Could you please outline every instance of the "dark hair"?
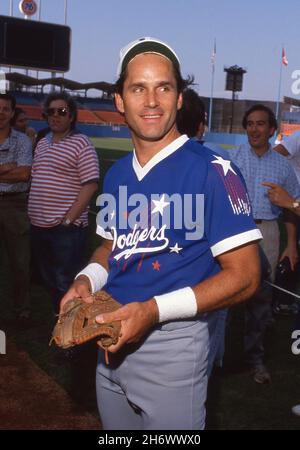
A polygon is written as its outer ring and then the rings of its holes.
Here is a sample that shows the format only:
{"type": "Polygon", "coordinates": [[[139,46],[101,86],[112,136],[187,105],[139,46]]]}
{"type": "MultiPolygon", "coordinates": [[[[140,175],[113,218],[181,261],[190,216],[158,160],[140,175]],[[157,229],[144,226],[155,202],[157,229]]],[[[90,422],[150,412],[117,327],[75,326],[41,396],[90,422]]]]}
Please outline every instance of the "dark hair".
{"type": "Polygon", "coordinates": [[[75,128],[77,120],[77,105],[75,101],[70,95],[65,92],[55,92],[50,94],[49,94],[46,99],[44,105],[44,110],[48,109],[51,103],[52,102],[58,100],[62,100],[66,102],[67,106],[72,117],[71,128],[71,129],[75,128]]]}
{"type": "Polygon", "coordinates": [[[11,105],[12,110],[15,110],[16,106],[16,101],[15,97],[11,94],[10,93],[6,93],[4,94],[0,94],[0,99],[7,101],[8,101],[12,104],[11,105]]]}
{"type": "Polygon", "coordinates": [[[26,114],[26,113],[22,108],[18,107],[16,107],[14,111],[14,115],[12,119],[11,120],[11,125],[14,126],[15,126],[16,121],[19,115],[22,114],[26,114]]]}
{"type": "Polygon", "coordinates": [[[203,102],[197,93],[191,88],[188,88],[183,91],[183,104],[181,109],[177,113],[177,119],[176,119],[178,131],[182,134],[186,134],[190,137],[193,137],[197,135],[199,129],[199,125],[202,123],[205,124],[205,107],[203,102]]]}
{"type": "Polygon", "coordinates": [[[248,109],[244,115],[242,123],[243,128],[246,129],[247,127],[247,122],[248,116],[252,113],[256,111],[261,111],[265,112],[268,116],[269,126],[274,129],[274,132],[278,127],[276,118],[272,110],[266,106],[262,104],[255,104],[249,110],[248,109]]]}
{"type": "MultiPolygon", "coordinates": [[[[179,68],[177,67],[172,63],[173,70],[176,82],[178,94],[179,93],[183,92],[184,89],[190,85],[194,84],[194,77],[192,76],[188,76],[187,79],[183,79],[179,68]]],[[[128,65],[127,65],[124,71],[123,71],[113,87],[113,92],[122,95],[125,81],[127,76],[127,69],[128,65]]]]}

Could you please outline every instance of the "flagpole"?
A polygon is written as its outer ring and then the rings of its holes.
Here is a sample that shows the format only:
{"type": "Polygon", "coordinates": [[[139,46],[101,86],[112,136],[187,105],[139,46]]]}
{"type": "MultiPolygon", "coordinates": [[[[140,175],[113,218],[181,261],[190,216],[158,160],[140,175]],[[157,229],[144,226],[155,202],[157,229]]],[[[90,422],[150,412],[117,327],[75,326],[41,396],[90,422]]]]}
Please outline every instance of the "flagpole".
{"type": "Polygon", "coordinates": [[[211,87],[211,91],[209,107],[209,115],[208,128],[208,132],[212,131],[211,130],[212,112],[213,98],[214,84],[215,66],[215,62],[216,46],[216,42],[215,40],[214,45],[212,65],[211,87]]]}
{"type": "Polygon", "coordinates": [[[211,88],[211,91],[209,107],[209,115],[208,130],[210,133],[211,129],[212,111],[213,99],[214,81],[214,74],[215,70],[214,69],[214,64],[212,67],[211,88]]]}
{"type": "Polygon", "coordinates": [[[279,109],[281,93],[282,75],[282,69],[283,63],[286,67],[288,64],[288,62],[286,56],[284,45],[282,43],[282,48],[280,62],[280,72],[279,76],[278,95],[276,107],[276,119],[278,122],[279,113],[279,109]]]}
{"type": "Polygon", "coordinates": [[[282,74],[282,61],[280,57],[280,73],[279,77],[278,94],[276,108],[276,120],[278,120],[279,111],[279,107],[281,92],[282,74]]]}

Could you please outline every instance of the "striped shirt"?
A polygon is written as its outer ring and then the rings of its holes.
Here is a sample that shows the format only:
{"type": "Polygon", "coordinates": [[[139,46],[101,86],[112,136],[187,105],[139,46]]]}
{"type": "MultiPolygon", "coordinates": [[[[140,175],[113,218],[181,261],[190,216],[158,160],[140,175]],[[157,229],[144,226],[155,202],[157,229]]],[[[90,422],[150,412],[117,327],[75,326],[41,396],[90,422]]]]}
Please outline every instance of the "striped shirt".
{"type": "MultiPolygon", "coordinates": [[[[43,227],[53,227],[59,224],[66,215],[68,211],[76,200],[83,185],[93,181],[97,182],[99,178],[99,166],[98,157],[95,149],[88,138],[84,135],[74,131],[58,142],[52,142],[52,133],[50,133],[44,138],[40,140],[35,151],[32,169],[32,179],[29,200],[28,210],[31,223],[36,226],[43,227]]],[[[87,226],[88,222],[88,207],[73,224],[80,226],[87,226]]]]}

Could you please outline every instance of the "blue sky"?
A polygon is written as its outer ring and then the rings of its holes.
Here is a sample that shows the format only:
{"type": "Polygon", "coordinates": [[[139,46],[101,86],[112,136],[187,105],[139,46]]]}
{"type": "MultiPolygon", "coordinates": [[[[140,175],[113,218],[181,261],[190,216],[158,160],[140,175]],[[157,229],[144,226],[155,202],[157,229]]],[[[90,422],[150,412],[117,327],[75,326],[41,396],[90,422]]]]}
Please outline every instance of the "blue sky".
{"type": "MultiPolygon", "coordinates": [[[[217,46],[214,96],[230,96],[224,89],[225,81],[224,67],[236,64],[246,68],[248,72],[244,79],[244,90],[238,97],[265,100],[277,100],[282,43],[284,44],[289,64],[287,68],[283,68],[281,95],[293,96],[300,99],[300,95],[292,94],[291,88],[293,81],[291,77],[293,71],[300,68],[300,41],[299,34],[300,0],[252,0],[248,2],[241,0],[157,0],[148,1],[138,0],[115,0],[111,1],[95,0],[68,0],[68,24],[72,29],[72,45],[71,68],[66,77],[82,81],[114,81],[119,49],[130,41],[142,36],[154,36],[166,41],[173,47],[181,59],[183,75],[193,74],[198,84],[196,88],[201,95],[210,96],[211,74],[210,58],[215,37],[217,46]]],[[[64,0],[42,0],[42,21],[64,23],[64,0]]],[[[9,0],[0,0],[0,14],[9,14],[9,0]]],[[[14,0],[14,16],[21,17],[18,8],[19,0],[14,0]]],[[[45,73],[39,76],[49,76],[45,73]]]]}

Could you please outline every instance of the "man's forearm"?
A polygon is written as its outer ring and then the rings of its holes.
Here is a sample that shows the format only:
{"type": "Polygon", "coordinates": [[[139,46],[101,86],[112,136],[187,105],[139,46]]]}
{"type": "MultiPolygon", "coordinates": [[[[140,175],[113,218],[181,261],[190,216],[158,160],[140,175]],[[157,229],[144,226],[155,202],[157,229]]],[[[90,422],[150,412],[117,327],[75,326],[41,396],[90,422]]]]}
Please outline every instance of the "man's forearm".
{"type": "Polygon", "coordinates": [[[282,144],[278,144],[278,145],[274,147],[274,151],[275,151],[280,154],[284,156],[289,156],[289,152],[287,150],[282,144]]]}
{"type": "Polygon", "coordinates": [[[25,182],[29,181],[31,173],[31,167],[29,166],[19,166],[11,169],[7,172],[2,174],[0,172],[0,182],[9,184],[21,182],[25,182]]]}
{"type": "Polygon", "coordinates": [[[252,296],[258,287],[260,282],[260,265],[258,253],[258,249],[256,244],[250,244],[226,253],[217,257],[219,263],[221,267],[221,272],[193,286],[189,286],[164,294],[154,296],[159,312],[159,322],[178,319],[184,319],[193,317],[198,313],[200,314],[229,306],[247,299],[252,296]]]}
{"type": "Polygon", "coordinates": [[[287,236],[287,242],[288,246],[295,246],[296,248],[297,242],[297,222],[299,219],[290,211],[285,211],[284,214],[284,222],[286,230],[287,236]]]}
{"type": "Polygon", "coordinates": [[[249,267],[250,273],[245,267],[240,269],[237,267],[225,268],[215,275],[205,280],[198,285],[194,286],[193,290],[195,294],[199,313],[203,313],[230,306],[241,302],[251,297],[255,292],[259,286],[260,280],[260,264],[257,256],[253,258],[252,263],[253,264],[252,268],[249,267]]]}
{"type": "Polygon", "coordinates": [[[5,183],[9,184],[16,183],[22,183],[26,182],[30,180],[31,168],[30,166],[19,166],[12,169],[8,172],[3,174],[2,176],[0,173],[0,183],[5,183]]]}
{"type": "Polygon", "coordinates": [[[73,222],[78,218],[79,218],[85,209],[86,209],[90,202],[93,195],[97,190],[98,188],[98,184],[96,183],[90,183],[83,186],[82,187],[76,200],[71,207],[66,215],[66,219],[67,218],[72,222],[73,222]]]}
{"type": "Polygon", "coordinates": [[[95,262],[99,264],[103,267],[108,271],[109,270],[109,266],[108,262],[109,256],[112,250],[112,242],[110,241],[105,240],[102,244],[102,245],[97,248],[94,252],[91,257],[90,262],[91,263],[95,262]]]}
{"type": "Polygon", "coordinates": [[[95,321],[102,323],[118,320],[122,320],[122,335],[117,344],[109,348],[109,351],[116,352],[126,343],[138,342],[156,323],[165,321],[192,318],[198,313],[202,313],[229,306],[252,296],[259,284],[260,278],[260,271],[257,247],[252,244],[250,248],[229,252],[217,258],[222,268],[220,273],[200,283],[192,288],[183,288],[184,296],[182,297],[175,292],[155,297],[143,302],[135,302],[129,303],[116,311],[98,316],[95,321]]]}
{"type": "Polygon", "coordinates": [[[110,241],[104,240],[101,246],[96,249],[93,254],[88,265],[78,274],[76,278],[77,282],[83,283],[87,287],[90,292],[95,292],[101,289],[105,285],[107,280],[109,267],[108,264],[108,259],[111,252],[112,245],[110,241]]]}
{"type": "Polygon", "coordinates": [[[0,176],[7,173],[17,166],[16,163],[7,163],[5,164],[1,164],[0,167],[0,176]]]}

